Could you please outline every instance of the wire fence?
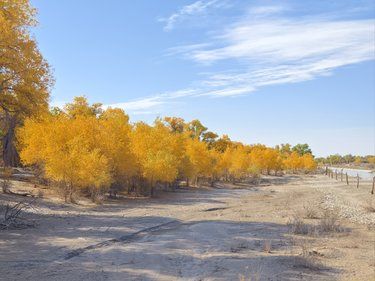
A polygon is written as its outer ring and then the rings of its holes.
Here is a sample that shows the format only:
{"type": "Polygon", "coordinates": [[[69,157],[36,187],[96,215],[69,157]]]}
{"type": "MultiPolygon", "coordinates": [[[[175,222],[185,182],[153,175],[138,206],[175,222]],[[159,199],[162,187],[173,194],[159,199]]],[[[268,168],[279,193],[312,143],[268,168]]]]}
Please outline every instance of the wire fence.
{"type": "MultiPolygon", "coordinates": [[[[342,168],[339,173],[337,169],[333,170],[327,167],[325,169],[325,175],[332,179],[339,180],[342,182],[345,181],[348,186],[352,183],[358,188],[360,187],[361,178],[360,178],[358,172],[355,178],[349,176],[347,172],[344,173],[344,169],[342,168]]],[[[370,193],[373,194],[374,194],[375,188],[375,175],[372,179],[372,184],[370,193]]],[[[362,181],[362,184],[367,183],[367,181],[362,181]]]]}

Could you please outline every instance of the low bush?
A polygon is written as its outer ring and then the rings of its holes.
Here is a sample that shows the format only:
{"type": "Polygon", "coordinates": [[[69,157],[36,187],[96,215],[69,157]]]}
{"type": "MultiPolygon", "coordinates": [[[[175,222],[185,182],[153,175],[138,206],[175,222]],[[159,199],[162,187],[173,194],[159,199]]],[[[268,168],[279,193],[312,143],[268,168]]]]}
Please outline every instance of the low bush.
{"type": "Polygon", "coordinates": [[[310,233],[311,231],[311,226],[310,226],[304,222],[302,217],[300,214],[296,214],[289,220],[288,225],[291,233],[296,234],[301,234],[305,235],[310,233]]]}
{"type": "Polygon", "coordinates": [[[323,216],[319,223],[318,228],[320,232],[328,233],[331,232],[342,232],[343,230],[342,226],[340,225],[339,216],[339,212],[336,210],[325,210],[323,214],[323,216]]]}

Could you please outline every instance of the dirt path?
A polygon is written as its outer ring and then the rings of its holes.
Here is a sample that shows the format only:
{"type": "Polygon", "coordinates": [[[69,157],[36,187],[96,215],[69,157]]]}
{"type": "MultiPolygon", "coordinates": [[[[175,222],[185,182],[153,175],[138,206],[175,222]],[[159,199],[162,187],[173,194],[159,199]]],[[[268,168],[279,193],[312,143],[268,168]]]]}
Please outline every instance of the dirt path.
{"type": "MultiPolygon", "coordinates": [[[[30,215],[37,221],[37,227],[32,229],[0,231],[0,280],[240,280],[241,276],[248,280],[371,280],[375,270],[374,231],[367,226],[375,221],[374,214],[366,212],[363,203],[368,196],[364,189],[354,190],[346,189],[337,182],[322,176],[285,176],[281,178],[266,178],[260,186],[241,186],[240,190],[229,186],[213,189],[192,189],[161,193],[156,199],[111,201],[99,206],[88,205],[68,206],[49,199],[42,200],[37,214],[30,215]],[[337,207],[349,207],[367,217],[364,222],[343,218],[341,224],[348,230],[343,233],[320,236],[295,235],[290,233],[288,222],[296,213],[303,212],[305,204],[314,204],[319,210],[326,208],[328,203],[337,207]],[[309,266],[301,253],[306,252],[315,254],[314,262],[317,266],[309,266]],[[327,194],[333,194],[335,200],[328,201],[327,194]]],[[[2,194],[0,200],[2,204],[14,198],[2,194]]],[[[306,224],[316,225],[319,220],[305,219],[306,224]]]]}

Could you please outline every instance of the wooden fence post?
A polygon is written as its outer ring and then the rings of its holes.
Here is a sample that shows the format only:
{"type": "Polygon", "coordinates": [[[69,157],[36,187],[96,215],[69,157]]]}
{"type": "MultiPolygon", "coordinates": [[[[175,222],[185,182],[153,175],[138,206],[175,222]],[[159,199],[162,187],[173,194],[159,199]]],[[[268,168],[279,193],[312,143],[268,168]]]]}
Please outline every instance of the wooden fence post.
{"type": "Polygon", "coordinates": [[[357,188],[359,188],[359,176],[357,172],[357,188]]]}
{"type": "Polygon", "coordinates": [[[341,169],[341,183],[343,180],[343,169],[341,169]]]}
{"type": "Polygon", "coordinates": [[[375,184],[375,175],[373,178],[372,187],[371,194],[374,194],[375,184]]]}
{"type": "Polygon", "coordinates": [[[347,185],[349,185],[349,181],[347,171],[346,173],[346,181],[347,185]]]}

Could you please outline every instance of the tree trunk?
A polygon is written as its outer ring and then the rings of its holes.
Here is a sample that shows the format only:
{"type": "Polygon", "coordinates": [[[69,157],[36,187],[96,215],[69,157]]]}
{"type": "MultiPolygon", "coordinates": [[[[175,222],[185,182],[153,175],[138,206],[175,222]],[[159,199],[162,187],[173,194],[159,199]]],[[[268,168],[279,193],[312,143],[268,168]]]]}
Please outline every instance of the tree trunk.
{"type": "Polygon", "coordinates": [[[150,196],[153,197],[154,195],[154,187],[153,180],[151,180],[150,183],[150,196]]]}
{"type": "Polygon", "coordinates": [[[6,124],[7,130],[2,140],[3,156],[4,165],[10,167],[14,167],[19,165],[20,163],[20,158],[15,146],[15,131],[17,123],[17,117],[15,116],[11,116],[7,113],[6,120],[6,124]]]}

